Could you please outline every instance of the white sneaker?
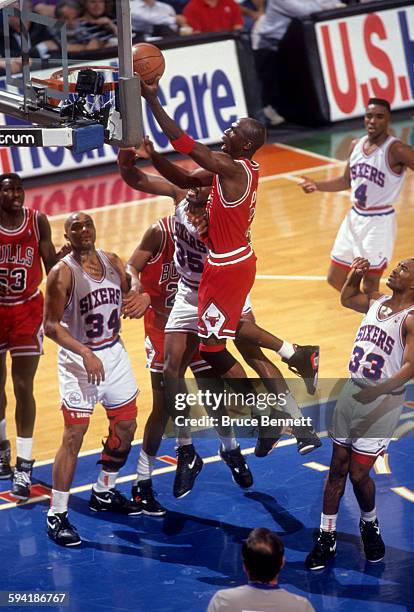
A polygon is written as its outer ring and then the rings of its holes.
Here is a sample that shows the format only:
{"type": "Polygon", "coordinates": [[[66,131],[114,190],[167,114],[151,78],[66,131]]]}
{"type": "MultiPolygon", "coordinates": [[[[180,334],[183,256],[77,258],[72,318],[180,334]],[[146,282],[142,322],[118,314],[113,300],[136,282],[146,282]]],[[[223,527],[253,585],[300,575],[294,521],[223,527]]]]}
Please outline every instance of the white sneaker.
{"type": "Polygon", "coordinates": [[[264,106],[263,111],[264,115],[269,122],[272,126],[276,126],[284,122],[285,122],[285,118],[278,114],[276,110],[270,105],[269,105],[265,107],[264,106]]]}

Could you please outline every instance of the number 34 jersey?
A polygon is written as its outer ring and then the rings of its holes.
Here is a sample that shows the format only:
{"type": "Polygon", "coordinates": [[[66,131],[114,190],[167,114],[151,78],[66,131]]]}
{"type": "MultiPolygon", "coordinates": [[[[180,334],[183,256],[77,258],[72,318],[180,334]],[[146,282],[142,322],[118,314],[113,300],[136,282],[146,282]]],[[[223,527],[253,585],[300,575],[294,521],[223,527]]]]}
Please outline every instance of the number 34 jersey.
{"type": "Polygon", "coordinates": [[[366,383],[374,385],[376,381],[388,379],[401,368],[404,350],[403,327],[406,318],[410,312],[414,311],[414,304],[409,307],[398,312],[384,317],[388,310],[386,306],[389,296],[383,296],[373,302],[362,321],[357,333],[349,365],[349,370],[352,378],[362,380],[366,383]]]}
{"type": "Polygon", "coordinates": [[[62,322],[72,336],[82,343],[89,346],[93,349],[98,350],[111,346],[118,338],[120,327],[120,321],[122,302],[121,279],[119,273],[102,250],[96,250],[97,255],[102,267],[103,273],[101,279],[97,280],[88,275],[70,253],[61,260],[71,269],[72,281],[71,292],[65,307],[62,322]]]}
{"type": "Polygon", "coordinates": [[[38,223],[38,212],[23,207],[23,223],[17,228],[12,230],[0,226],[0,283],[8,287],[8,295],[0,297],[0,304],[20,304],[31,298],[38,293],[38,288],[42,279],[42,270],[39,249],[39,243],[40,237],[38,223]]]}

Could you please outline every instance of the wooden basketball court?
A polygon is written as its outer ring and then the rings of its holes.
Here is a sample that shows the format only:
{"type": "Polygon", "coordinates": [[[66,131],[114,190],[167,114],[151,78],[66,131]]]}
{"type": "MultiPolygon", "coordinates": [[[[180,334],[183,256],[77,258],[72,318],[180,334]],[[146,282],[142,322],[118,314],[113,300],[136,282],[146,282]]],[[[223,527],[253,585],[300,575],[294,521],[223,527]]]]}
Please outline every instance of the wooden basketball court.
{"type": "MultiPolygon", "coordinates": [[[[340,224],[349,207],[349,193],[318,193],[306,196],[298,186],[299,176],[306,173],[316,179],[328,179],[342,172],[343,162],[284,145],[265,145],[257,159],[261,165],[261,176],[256,217],[253,226],[253,241],[258,260],[258,275],[252,294],[253,307],[258,324],[280,337],[302,344],[321,344],[320,379],[346,377],[348,358],[360,316],[340,306],[338,295],[325,281],[331,247],[340,224]]],[[[172,213],[172,202],[167,198],[142,197],[111,206],[113,192],[91,212],[97,228],[97,246],[117,253],[126,262],[146,228],[160,217],[172,213]]],[[[34,456],[38,461],[52,458],[59,445],[62,431],[56,363],[56,346],[46,338],[45,354],[41,360],[35,383],[37,403],[34,456]]],[[[145,364],[143,321],[124,320],[122,333],[140,388],[137,438],[141,437],[144,425],[151,406],[150,376],[145,364]]],[[[405,257],[413,256],[412,239],[412,210],[414,175],[409,171],[397,208],[398,234],[393,264],[405,257]]],[[[83,450],[98,448],[107,428],[105,411],[98,405],[85,440],[83,450]]],[[[56,246],[63,244],[63,226],[67,212],[49,216],[56,246]]],[[[9,438],[14,441],[14,399],[9,375],[7,386],[8,406],[7,415],[9,438]]],[[[277,355],[271,357],[288,377],[289,372],[277,355]]],[[[343,158],[346,154],[346,146],[340,152],[343,158]]],[[[311,400],[304,394],[300,401],[311,400]]],[[[30,188],[27,192],[27,202],[30,198],[30,188]]]]}

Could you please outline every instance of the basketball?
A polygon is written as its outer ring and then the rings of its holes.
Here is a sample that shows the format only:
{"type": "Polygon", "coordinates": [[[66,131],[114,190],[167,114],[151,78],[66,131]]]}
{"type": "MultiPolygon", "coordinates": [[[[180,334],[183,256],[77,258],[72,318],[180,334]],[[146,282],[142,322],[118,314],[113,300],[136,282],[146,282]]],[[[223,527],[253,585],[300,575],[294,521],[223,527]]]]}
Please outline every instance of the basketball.
{"type": "Polygon", "coordinates": [[[132,47],[133,55],[133,62],[134,72],[140,76],[143,81],[151,83],[156,77],[160,77],[163,75],[165,68],[165,62],[164,57],[159,48],[152,44],[148,43],[138,43],[132,47]]]}

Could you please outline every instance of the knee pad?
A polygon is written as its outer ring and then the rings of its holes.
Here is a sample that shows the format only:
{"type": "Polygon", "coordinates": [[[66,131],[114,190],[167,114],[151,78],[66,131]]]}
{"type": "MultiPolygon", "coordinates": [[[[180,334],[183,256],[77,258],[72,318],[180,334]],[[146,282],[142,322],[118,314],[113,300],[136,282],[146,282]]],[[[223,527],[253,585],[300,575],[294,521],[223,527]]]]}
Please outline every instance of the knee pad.
{"type": "Polygon", "coordinates": [[[135,421],[137,414],[137,408],[135,399],[117,409],[106,409],[109,422],[108,436],[106,441],[102,441],[103,447],[101,458],[97,463],[102,465],[107,468],[120,470],[125,464],[131,447],[130,443],[125,450],[120,451],[121,440],[117,434],[116,429],[117,424],[122,421],[135,421]]]}
{"type": "Polygon", "coordinates": [[[218,345],[212,346],[200,344],[200,355],[214,370],[218,376],[222,376],[230,370],[237,362],[231,353],[227,350],[225,345],[218,345]]]}

